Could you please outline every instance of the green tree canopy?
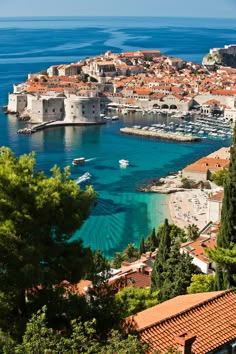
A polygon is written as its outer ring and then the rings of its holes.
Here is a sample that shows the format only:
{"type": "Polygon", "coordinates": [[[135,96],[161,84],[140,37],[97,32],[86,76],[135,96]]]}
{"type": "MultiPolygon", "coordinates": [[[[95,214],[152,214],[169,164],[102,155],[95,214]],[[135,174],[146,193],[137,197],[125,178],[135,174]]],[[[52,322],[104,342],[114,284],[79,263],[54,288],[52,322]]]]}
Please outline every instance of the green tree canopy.
{"type": "Polygon", "coordinates": [[[95,327],[96,321],[94,320],[83,322],[79,320],[73,320],[71,323],[71,334],[67,337],[61,332],[56,331],[49,327],[46,318],[46,308],[44,307],[36,313],[28,323],[23,339],[22,344],[16,346],[9,351],[5,350],[4,354],[30,354],[34,353],[41,354],[45,353],[50,354],[66,353],[67,354],[79,353],[84,354],[98,354],[96,353],[107,354],[113,353],[128,354],[135,353],[140,354],[144,353],[145,346],[140,343],[137,337],[133,335],[129,335],[125,337],[118,331],[112,330],[106,341],[103,342],[98,340],[95,327]]]}
{"type": "Polygon", "coordinates": [[[92,255],[90,249],[84,248],[81,241],[70,241],[71,237],[87,217],[96,200],[96,195],[90,186],[83,192],[70,178],[70,170],[68,166],[61,172],[57,166],[53,167],[50,177],[45,176],[43,172],[37,172],[35,168],[36,162],[34,152],[17,158],[10,149],[3,147],[0,151],[0,260],[1,264],[0,281],[0,313],[7,312],[7,317],[0,319],[0,328],[15,331],[14,323],[21,327],[21,320],[25,322],[30,314],[30,310],[35,298],[39,301],[41,293],[44,302],[47,289],[51,292],[53,288],[64,280],[74,283],[79,281],[91,264],[92,255]],[[28,298],[26,303],[26,293],[28,298]]]}
{"type": "Polygon", "coordinates": [[[216,287],[220,290],[225,289],[236,286],[236,263],[228,262],[229,258],[221,255],[226,254],[231,251],[236,243],[236,124],[234,128],[234,133],[233,144],[231,148],[231,152],[229,168],[227,176],[224,182],[224,195],[221,214],[221,223],[220,228],[217,239],[217,247],[216,252],[212,253],[212,259],[216,260],[217,264],[216,269],[216,287]]]}
{"type": "Polygon", "coordinates": [[[158,303],[157,297],[158,295],[158,291],[150,292],[150,288],[144,288],[126,287],[116,295],[116,300],[120,305],[121,310],[122,312],[122,316],[123,318],[131,315],[155,305],[158,303]]]}
{"type": "Polygon", "coordinates": [[[215,276],[214,276],[210,274],[206,275],[207,274],[193,274],[191,279],[191,283],[190,285],[187,289],[187,293],[190,294],[214,291],[215,287],[215,276]]]}
{"type": "Polygon", "coordinates": [[[190,285],[192,275],[195,271],[195,266],[192,265],[190,256],[187,254],[180,254],[180,246],[179,242],[175,239],[171,239],[171,228],[166,219],[164,226],[161,230],[160,235],[160,241],[158,251],[155,260],[151,278],[152,282],[152,290],[159,290],[158,295],[158,301],[164,301],[179,295],[185,294],[188,286],[190,285]]]}
{"type": "Polygon", "coordinates": [[[223,169],[215,172],[211,175],[211,178],[214,183],[219,186],[223,186],[225,182],[229,172],[228,169],[224,168],[223,169]]]}

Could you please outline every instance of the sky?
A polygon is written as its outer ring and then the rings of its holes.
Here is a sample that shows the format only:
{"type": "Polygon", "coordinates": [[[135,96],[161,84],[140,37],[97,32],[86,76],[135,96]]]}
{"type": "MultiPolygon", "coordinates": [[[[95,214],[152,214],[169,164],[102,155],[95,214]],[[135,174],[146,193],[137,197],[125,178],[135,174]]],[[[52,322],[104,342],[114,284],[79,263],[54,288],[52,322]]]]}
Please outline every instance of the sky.
{"type": "Polygon", "coordinates": [[[199,17],[236,18],[236,0],[161,0],[87,0],[4,0],[0,0],[0,17],[35,16],[166,16],[189,17],[199,17]]]}

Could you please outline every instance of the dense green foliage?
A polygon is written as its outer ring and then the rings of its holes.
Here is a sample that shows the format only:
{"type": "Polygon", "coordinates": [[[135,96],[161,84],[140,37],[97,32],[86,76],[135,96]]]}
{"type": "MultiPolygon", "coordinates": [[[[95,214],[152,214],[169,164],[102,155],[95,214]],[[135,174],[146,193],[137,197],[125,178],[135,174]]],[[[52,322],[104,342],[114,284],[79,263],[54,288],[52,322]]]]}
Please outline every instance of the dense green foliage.
{"type": "Polygon", "coordinates": [[[191,279],[191,283],[189,287],[187,289],[187,293],[190,294],[214,291],[215,285],[215,276],[208,274],[210,275],[202,274],[193,274],[191,279]]]}
{"type": "Polygon", "coordinates": [[[164,301],[174,297],[178,295],[185,294],[188,286],[189,286],[191,281],[191,277],[195,270],[195,267],[192,265],[190,256],[187,254],[180,254],[179,247],[179,243],[171,238],[171,227],[166,218],[164,225],[161,230],[160,236],[160,241],[158,251],[155,260],[151,278],[152,282],[152,290],[159,290],[158,297],[159,301],[164,301]]]}
{"type": "Polygon", "coordinates": [[[236,264],[235,259],[233,255],[236,242],[236,125],[234,131],[234,138],[233,145],[231,148],[231,155],[230,160],[229,171],[224,183],[224,197],[222,206],[221,217],[221,224],[219,232],[217,239],[217,249],[209,253],[211,258],[217,263],[216,272],[216,286],[219,290],[228,288],[236,286],[236,264]]]}
{"type": "Polygon", "coordinates": [[[229,172],[228,169],[224,168],[224,169],[214,172],[211,176],[212,181],[217,185],[219,186],[223,186],[227,178],[229,172]]]}
{"type": "Polygon", "coordinates": [[[111,262],[111,266],[114,268],[120,268],[123,261],[132,262],[138,259],[140,254],[138,249],[136,249],[134,244],[132,243],[131,243],[127,245],[126,249],[122,252],[116,252],[111,262]]]}
{"type": "Polygon", "coordinates": [[[193,224],[189,224],[186,230],[187,236],[189,240],[196,240],[198,238],[199,234],[199,229],[197,225],[193,224]]]}
{"type": "MultiPolygon", "coordinates": [[[[25,323],[33,312],[47,303],[51,320],[54,321],[58,308],[67,314],[67,304],[63,295],[63,288],[54,286],[59,284],[64,280],[74,283],[78,282],[90,267],[92,259],[92,252],[87,248],[83,247],[81,241],[68,242],[73,234],[82,224],[87,217],[95,201],[96,196],[91,186],[83,192],[70,178],[70,169],[66,167],[62,173],[57,167],[53,167],[51,176],[47,177],[41,172],[35,172],[35,158],[33,153],[16,158],[12,151],[7,148],[1,148],[0,153],[0,260],[1,264],[0,281],[0,327],[5,331],[10,331],[13,336],[20,335],[25,323]]],[[[60,323],[60,318],[57,317],[56,322],[60,323]]]]}
{"type": "Polygon", "coordinates": [[[23,339],[23,343],[8,351],[5,347],[3,353],[6,354],[30,354],[34,353],[41,354],[56,354],[60,353],[67,354],[79,353],[84,354],[108,354],[112,353],[129,354],[135,353],[140,354],[144,353],[144,346],[140,344],[137,336],[129,335],[125,338],[120,332],[112,330],[107,340],[103,342],[99,341],[96,336],[95,320],[82,322],[78,320],[76,321],[72,321],[71,326],[72,329],[70,335],[66,336],[61,331],[56,331],[49,327],[48,326],[46,318],[46,307],[36,313],[28,323],[23,339]]]}
{"type": "Polygon", "coordinates": [[[158,294],[158,291],[155,291],[151,292],[149,288],[142,288],[128,287],[126,288],[125,288],[116,295],[116,301],[120,304],[120,308],[122,312],[122,317],[124,318],[131,315],[136,313],[153,306],[157,304],[158,302],[157,298],[158,294]]]}

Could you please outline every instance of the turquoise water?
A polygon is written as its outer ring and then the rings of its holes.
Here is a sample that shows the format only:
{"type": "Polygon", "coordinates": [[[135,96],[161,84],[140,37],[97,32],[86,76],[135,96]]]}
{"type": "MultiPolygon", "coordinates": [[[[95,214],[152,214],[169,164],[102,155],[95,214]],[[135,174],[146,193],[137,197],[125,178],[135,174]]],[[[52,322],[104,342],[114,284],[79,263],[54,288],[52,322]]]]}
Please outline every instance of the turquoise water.
{"type": "MultiPolygon", "coordinates": [[[[85,243],[91,245],[93,249],[101,248],[108,257],[116,251],[121,250],[130,242],[138,244],[141,237],[145,236],[168,216],[167,197],[162,195],[140,193],[135,190],[139,185],[152,178],[163,176],[170,171],[176,171],[200,157],[209,153],[222,146],[229,145],[229,141],[204,140],[200,143],[190,144],[174,143],[121,135],[119,131],[120,127],[128,125],[139,124],[141,119],[145,119],[145,125],[157,122],[158,118],[150,116],[140,118],[133,115],[121,117],[120,121],[110,122],[103,126],[91,127],[70,127],[49,129],[29,136],[15,134],[18,128],[25,124],[17,121],[14,116],[5,116],[0,112],[0,144],[10,146],[17,155],[35,150],[37,154],[37,167],[48,172],[55,163],[61,167],[71,164],[73,158],[83,156],[90,161],[75,167],[71,167],[73,180],[88,171],[92,175],[90,182],[98,193],[98,203],[91,215],[74,237],[82,237],[85,243]],[[122,158],[130,160],[130,166],[125,169],[120,168],[118,162],[122,158]]],[[[138,18],[127,19],[123,18],[94,18],[52,19],[0,19],[0,36],[2,44],[0,56],[0,105],[6,104],[8,91],[12,91],[12,84],[24,81],[28,72],[34,72],[47,68],[49,65],[74,61],[87,56],[93,56],[110,49],[114,51],[131,50],[138,48],[158,48],[167,54],[179,56],[187,60],[194,60],[200,62],[200,58],[212,47],[218,47],[231,42],[236,33],[235,23],[223,20],[200,20],[157,18],[142,19],[138,18]]]]}

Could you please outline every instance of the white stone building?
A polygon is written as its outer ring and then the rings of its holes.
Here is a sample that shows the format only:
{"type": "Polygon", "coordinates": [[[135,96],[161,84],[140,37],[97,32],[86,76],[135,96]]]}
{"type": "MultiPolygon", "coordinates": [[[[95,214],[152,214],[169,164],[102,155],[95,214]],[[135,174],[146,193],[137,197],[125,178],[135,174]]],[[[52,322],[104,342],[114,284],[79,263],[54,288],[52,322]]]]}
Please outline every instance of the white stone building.
{"type": "Polygon", "coordinates": [[[65,112],[65,116],[64,121],[70,123],[77,124],[75,123],[82,124],[98,124],[102,122],[102,118],[100,116],[100,99],[97,97],[82,97],[74,95],[70,95],[70,96],[66,98],[64,102],[65,112]]]}
{"type": "Polygon", "coordinates": [[[10,93],[8,97],[8,112],[15,113],[19,113],[19,114],[23,112],[27,105],[27,96],[26,94],[16,93],[10,93]]]}
{"type": "Polygon", "coordinates": [[[224,191],[222,190],[209,197],[208,201],[207,216],[207,221],[209,222],[213,222],[220,221],[221,217],[222,201],[223,203],[224,191]]]}

